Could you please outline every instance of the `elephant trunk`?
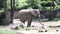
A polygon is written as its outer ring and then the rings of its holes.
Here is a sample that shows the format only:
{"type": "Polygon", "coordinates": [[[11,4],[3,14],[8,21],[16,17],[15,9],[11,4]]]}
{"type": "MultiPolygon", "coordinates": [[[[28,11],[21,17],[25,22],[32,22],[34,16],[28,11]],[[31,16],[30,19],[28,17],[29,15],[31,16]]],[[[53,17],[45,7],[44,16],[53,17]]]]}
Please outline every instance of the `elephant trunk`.
{"type": "Polygon", "coordinates": [[[41,17],[39,12],[39,23],[43,26],[45,25],[41,23],[41,17]]]}

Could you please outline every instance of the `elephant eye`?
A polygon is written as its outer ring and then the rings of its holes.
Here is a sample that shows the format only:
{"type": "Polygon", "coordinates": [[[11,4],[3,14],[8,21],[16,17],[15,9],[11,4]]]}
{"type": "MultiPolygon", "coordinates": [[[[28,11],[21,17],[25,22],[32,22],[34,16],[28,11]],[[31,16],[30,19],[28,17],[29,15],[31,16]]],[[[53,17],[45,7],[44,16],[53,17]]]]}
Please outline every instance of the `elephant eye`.
{"type": "Polygon", "coordinates": [[[33,12],[36,13],[37,13],[37,11],[33,12]]]}
{"type": "Polygon", "coordinates": [[[36,13],[38,12],[36,11],[35,11],[36,13]]]}

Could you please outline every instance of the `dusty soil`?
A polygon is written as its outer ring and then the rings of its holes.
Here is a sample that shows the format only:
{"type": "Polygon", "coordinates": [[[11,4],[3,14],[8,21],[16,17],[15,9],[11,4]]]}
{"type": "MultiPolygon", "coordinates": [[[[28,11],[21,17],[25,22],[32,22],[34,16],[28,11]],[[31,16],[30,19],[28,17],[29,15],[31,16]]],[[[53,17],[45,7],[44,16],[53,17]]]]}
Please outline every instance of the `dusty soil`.
{"type": "Polygon", "coordinates": [[[45,29],[42,28],[42,25],[38,21],[34,21],[32,22],[31,26],[33,26],[34,25],[35,27],[30,27],[30,28],[28,28],[26,27],[27,25],[26,26],[27,22],[25,23],[25,26],[26,28],[24,29],[24,28],[22,28],[23,30],[21,30],[21,28],[19,30],[13,30],[13,29],[11,29],[12,26],[17,26],[18,25],[19,26],[22,23],[19,21],[19,19],[14,19],[14,21],[13,21],[15,23],[11,24],[9,26],[0,26],[0,29],[2,28],[2,29],[5,29],[5,28],[11,30],[17,33],[16,34],[60,34],[60,27],[55,27],[55,26],[60,26],[60,21],[40,22],[44,24],[45,29]],[[45,32],[45,30],[48,30],[45,32]],[[52,28],[51,26],[53,26],[52,28]],[[25,30],[25,29],[27,29],[25,30]],[[50,27],[49,27],[50,26],[50,27]],[[41,32],[42,31],[42,32],[41,32]]]}

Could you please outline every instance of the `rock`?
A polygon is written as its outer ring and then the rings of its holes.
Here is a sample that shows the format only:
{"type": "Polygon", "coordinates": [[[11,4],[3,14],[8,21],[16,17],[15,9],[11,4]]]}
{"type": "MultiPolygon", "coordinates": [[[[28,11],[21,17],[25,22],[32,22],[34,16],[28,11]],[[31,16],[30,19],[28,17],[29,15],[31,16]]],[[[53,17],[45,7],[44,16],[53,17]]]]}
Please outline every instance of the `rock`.
{"type": "Polygon", "coordinates": [[[40,31],[37,32],[44,32],[42,31],[38,30],[40,31]]]}
{"type": "Polygon", "coordinates": [[[57,33],[59,30],[56,30],[57,33]]]}
{"type": "Polygon", "coordinates": [[[29,30],[31,29],[27,29],[25,30],[29,30]]]}
{"type": "Polygon", "coordinates": [[[18,30],[19,29],[17,25],[14,29],[18,30]]]}
{"type": "Polygon", "coordinates": [[[33,24],[32,27],[35,27],[33,24]]]}
{"type": "Polygon", "coordinates": [[[23,28],[25,27],[22,25],[18,25],[23,28]]]}
{"type": "Polygon", "coordinates": [[[16,27],[11,27],[11,29],[18,30],[19,29],[18,26],[14,26],[16,27]]]}
{"type": "Polygon", "coordinates": [[[47,30],[44,31],[47,32],[47,30]]]}

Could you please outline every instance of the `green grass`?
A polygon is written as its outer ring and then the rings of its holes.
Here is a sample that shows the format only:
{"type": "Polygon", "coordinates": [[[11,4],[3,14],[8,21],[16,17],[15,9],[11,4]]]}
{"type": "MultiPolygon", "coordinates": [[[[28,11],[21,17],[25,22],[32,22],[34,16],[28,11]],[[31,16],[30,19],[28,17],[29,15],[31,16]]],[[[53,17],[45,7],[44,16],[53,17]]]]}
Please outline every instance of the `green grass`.
{"type": "Polygon", "coordinates": [[[25,28],[20,27],[17,29],[13,29],[11,30],[22,31],[31,30],[35,30],[35,27],[23,27],[25,28]]]}
{"type": "Polygon", "coordinates": [[[16,34],[14,32],[7,29],[0,29],[0,34],[16,34]]]}
{"type": "MultiPolygon", "coordinates": [[[[1,29],[0,30],[0,34],[16,34],[16,32],[9,29],[3,29],[5,28],[1,29]]],[[[24,28],[19,28],[18,30],[21,31],[30,30],[34,30],[34,27],[27,27],[29,28],[26,27],[24,28]]],[[[17,31],[17,30],[16,30],[16,31],[17,31]]]]}

